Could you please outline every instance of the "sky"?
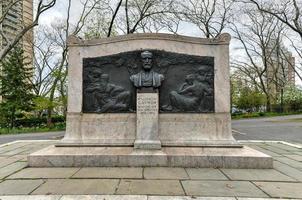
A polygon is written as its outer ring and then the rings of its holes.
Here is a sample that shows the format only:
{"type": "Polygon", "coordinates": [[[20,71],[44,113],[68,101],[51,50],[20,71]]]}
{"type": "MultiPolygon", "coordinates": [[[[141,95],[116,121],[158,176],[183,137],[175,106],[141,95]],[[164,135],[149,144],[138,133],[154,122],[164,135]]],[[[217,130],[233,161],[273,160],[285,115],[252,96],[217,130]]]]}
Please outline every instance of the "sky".
{"type": "MultiPolygon", "coordinates": [[[[49,10],[44,13],[40,18],[39,25],[46,25],[50,26],[52,23],[56,23],[58,21],[64,20],[66,17],[68,2],[67,0],[57,0],[57,2],[55,6],[49,10]]],[[[183,35],[196,37],[200,37],[200,30],[195,26],[190,25],[192,24],[186,23],[182,23],[179,29],[179,34],[183,35]]],[[[79,11],[82,7],[81,0],[72,0],[71,15],[71,23],[73,20],[75,24],[78,18],[80,13],[79,11]]],[[[244,56],[242,50],[238,50],[239,44],[240,43],[233,38],[231,41],[230,46],[230,50],[231,58],[244,56]]],[[[299,79],[297,77],[296,80],[296,84],[302,86],[302,82],[297,80],[299,79]]]]}
{"type": "MultiPolygon", "coordinates": [[[[68,4],[67,0],[57,0],[57,1],[56,5],[41,16],[39,22],[40,25],[51,25],[51,24],[56,22],[56,21],[65,19],[67,10],[68,4]]],[[[193,26],[188,23],[182,23],[179,32],[182,35],[193,36],[197,37],[200,36],[200,32],[197,27],[193,26]]],[[[71,14],[71,20],[72,20],[76,21],[79,16],[80,12],[79,11],[82,7],[81,0],[74,0],[72,1],[71,14]]]]}

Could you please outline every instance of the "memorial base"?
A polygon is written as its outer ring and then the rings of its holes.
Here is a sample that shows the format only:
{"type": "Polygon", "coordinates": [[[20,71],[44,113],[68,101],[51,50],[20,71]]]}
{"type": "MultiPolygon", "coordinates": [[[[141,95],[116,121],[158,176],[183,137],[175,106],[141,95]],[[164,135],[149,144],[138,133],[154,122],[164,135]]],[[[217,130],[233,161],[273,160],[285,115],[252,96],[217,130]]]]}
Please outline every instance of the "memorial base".
{"type": "Polygon", "coordinates": [[[62,147],[50,146],[32,154],[28,158],[29,166],[32,167],[188,167],[211,168],[247,168],[262,169],[273,168],[273,159],[269,156],[246,146],[240,147],[186,147],[164,147],[160,150],[147,150],[135,149],[132,147],[62,147]]]}
{"type": "Polygon", "coordinates": [[[136,140],[134,143],[134,148],[137,149],[147,149],[154,150],[152,149],[159,150],[162,148],[161,143],[159,140],[136,140]]]}

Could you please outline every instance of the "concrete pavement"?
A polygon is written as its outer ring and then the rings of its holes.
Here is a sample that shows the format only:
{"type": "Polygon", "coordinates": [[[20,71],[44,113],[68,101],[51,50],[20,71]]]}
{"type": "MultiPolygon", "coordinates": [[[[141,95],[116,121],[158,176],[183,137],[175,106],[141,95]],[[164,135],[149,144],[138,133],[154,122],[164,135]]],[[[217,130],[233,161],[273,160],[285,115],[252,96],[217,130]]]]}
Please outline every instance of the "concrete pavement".
{"type": "Polygon", "coordinates": [[[224,169],[202,168],[165,168],[161,167],[115,168],[28,168],[26,159],[27,155],[56,142],[57,141],[21,141],[0,146],[0,200],[6,200],[25,199],[30,200],[43,199],[64,200],[68,199],[99,200],[103,199],[110,200],[128,199],[147,200],[168,199],[190,200],[197,199],[204,200],[210,197],[224,199],[233,199],[248,200],[248,198],[302,198],[302,149],[295,147],[278,143],[255,143],[251,142],[246,144],[252,147],[274,157],[274,169],[224,169]]]}

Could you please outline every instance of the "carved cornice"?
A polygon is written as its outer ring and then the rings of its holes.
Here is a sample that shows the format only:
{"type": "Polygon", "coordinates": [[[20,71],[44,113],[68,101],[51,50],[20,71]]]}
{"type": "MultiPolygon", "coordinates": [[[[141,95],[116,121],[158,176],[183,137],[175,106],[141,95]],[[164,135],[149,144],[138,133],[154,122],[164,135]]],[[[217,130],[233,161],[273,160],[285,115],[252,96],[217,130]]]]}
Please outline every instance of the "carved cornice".
{"type": "Polygon", "coordinates": [[[205,38],[193,37],[178,35],[159,33],[137,33],[135,34],[131,34],[112,37],[99,39],[85,40],[82,39],[73,35],[69,36],[68,39],[68,46],[93,46],[105,44],[122,42],[126,41],[139,40],[166,40],[171,41],[188,43],[206,45],[228,45],[230,42],[231,38],[230,34],[226,33],[224,33],[215,38],[211,39],[205,38]]]}

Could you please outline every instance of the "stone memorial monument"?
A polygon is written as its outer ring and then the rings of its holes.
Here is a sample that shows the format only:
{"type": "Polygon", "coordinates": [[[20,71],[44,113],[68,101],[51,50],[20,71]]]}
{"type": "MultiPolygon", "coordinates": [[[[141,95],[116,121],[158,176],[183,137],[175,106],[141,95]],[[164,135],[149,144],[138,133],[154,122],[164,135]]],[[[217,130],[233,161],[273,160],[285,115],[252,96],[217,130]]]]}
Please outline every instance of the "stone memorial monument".
{"type": "Polygon", "coordinates": [[[29,156],[29,165],[33,167],[48,167],[121,166],[135,167],[142,166],[197,167],[250,168],[272,168],[272,157],[238,143],[232,136],[230,111],[229,46],[230,38],[229,34],[223,34],[215,39],[209,39],[163,34],[132,34],[123,36],[94,40],[82,40],[73,36],[69,37],[68,98],[68,104],[67,125],[65,137],[57,144],[53,145],[34,153],[29,156]]]}

